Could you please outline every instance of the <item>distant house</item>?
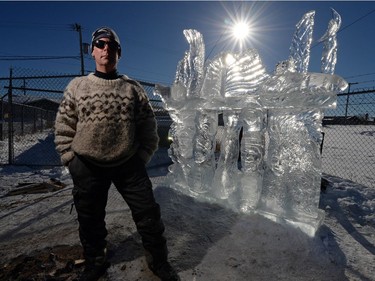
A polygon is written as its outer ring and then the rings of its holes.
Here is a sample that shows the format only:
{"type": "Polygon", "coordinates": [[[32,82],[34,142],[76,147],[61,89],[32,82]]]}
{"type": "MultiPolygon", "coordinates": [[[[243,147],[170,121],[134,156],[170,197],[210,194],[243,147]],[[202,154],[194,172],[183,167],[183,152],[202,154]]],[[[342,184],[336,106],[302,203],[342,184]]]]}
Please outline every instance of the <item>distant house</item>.
{"type": "Polygon", "coordinates": [[[30,106],[40,108],[46,110],[57,112],[60,102],[45,98],[40,98],[42,99],[38,99],[31,101],[26,102],[25,104],[30,106]]]}
{"type": "Polygon", "coordinates": [[[350,116],[346,117],[342,116],[336,116],[332,117],[328,116],[325,116],[323,120],[323,126],[330,125],[372,125],[375,123],[375,119],[371,121],[367,116],[367,118],[359,116],[350,116]]]}
{"type": "MultiPolygon", "coordinates": [[[[54,119],[60,103],[60,100],[56,100],[44,98],[34,97],[30,97],[15,95],[12,101],[13,118],[13,122],[33,122],[41,117],[45,120],[51,121],[54,119]]],[[[10,107],[8,99],[4,99],[1,101],[0,112],[0,119],[6,121],[10,116],[10,107]]]]}

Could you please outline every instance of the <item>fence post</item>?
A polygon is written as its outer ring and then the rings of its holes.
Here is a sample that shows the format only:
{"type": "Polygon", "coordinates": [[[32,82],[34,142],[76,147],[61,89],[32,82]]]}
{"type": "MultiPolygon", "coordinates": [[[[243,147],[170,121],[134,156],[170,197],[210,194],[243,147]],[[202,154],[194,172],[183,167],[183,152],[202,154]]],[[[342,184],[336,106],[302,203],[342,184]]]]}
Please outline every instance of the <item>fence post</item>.
{"type": "Polygon", "coordinates": [[[348,83],[348,89],[346,102],[345,109],[345,118],[349,117],[348,116],[348,109],[349,103],[350,93],[350,89],[351,85],[359,84],[357,83],[359,82],[355,82],[351,83],[348,83]]]}
{"type": "Polygon", "coordinates": [[[8,92],[9,111],[8,120],[8,160],[9,164],[13,164],[14,158],[14,149],[13,132],[14,134],[13,127],[13,114],[12,85],[12,78],[13,70],[11,67],[10,69],[9,85],[8,92]]]}
{"type": "Polygon", "coordinates": [[[4,111],[3,98],[0,99],[1,101],[1,112],[0,127],[0,141],[3,141],[4,140],[3,129],[4,115],[4,111]]]}
{"type": "Polygon", "coordinates": [[[43,111],[44,111],[41,107],[40,110],[40,132],[43,132],[43,125],[44,127],[43,120],[43,111]]]}
{"type": "Polygon", "coordinates": [[[33,109],[33,133],[37,132],[37,114],[35,106],[33,109]]]}
{"type": "Polygon", "coordinates": [[[21,136],[25,135],[24,134],[24,106],[22,103],[21,108],[21,136]]]}

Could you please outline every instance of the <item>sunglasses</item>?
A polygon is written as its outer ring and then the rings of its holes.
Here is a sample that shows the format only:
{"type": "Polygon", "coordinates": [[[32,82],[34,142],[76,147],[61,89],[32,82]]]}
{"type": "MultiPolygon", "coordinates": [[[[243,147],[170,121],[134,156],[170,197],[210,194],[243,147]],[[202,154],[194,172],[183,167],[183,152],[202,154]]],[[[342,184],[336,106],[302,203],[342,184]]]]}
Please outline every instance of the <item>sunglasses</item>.
{"type": "Polygon", "coordinates": [[[104,49],[105,45],[108,45],[109,49],[113,50],[117,50],[119,49],[119,45],[115,42],[113,41],[109,41],[97,40],[94,42],[94,46],[100,49],[104,49]]]}

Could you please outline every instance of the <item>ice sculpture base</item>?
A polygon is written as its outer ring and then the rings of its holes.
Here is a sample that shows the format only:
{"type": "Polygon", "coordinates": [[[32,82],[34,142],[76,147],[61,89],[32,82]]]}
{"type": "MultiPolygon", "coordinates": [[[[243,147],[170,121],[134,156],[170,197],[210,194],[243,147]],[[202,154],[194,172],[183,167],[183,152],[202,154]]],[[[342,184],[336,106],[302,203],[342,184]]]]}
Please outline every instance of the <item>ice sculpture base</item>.
{"type": "Polygon", "coordinates": [[[319,209],[317,212],[317,216],[314,220],[314,218],[310,218],[306,220],[294,220],[287,218],[278,216],[278,215],[260,210],[257,210],[256,213],[257,213],[268,219],[277,223],[294,227],[299,229],[310,237],[314,237],[316,232],[323,222],[325,217],[325,213],[323,210],[319,209]]]}
{"type": "Polygon", "coordinates": [[[238,208],[232,201],[231,203],[231,198],[224,199],[214,198],[209,192],[205,193],[201,193],[193,192],[185,182],[177,180],[176,175],[169,173],[166,177],[165,185],[174,190],[185,195],[195,199],[200,202],[204,202],[218,205],[224,208],[230,209],[232,211],[237,213],[248,214],[258,214],[276,223],[293,227],[299,229],[304,233],[310,237],[314,237],[317,230],[323,223],[325,216],[324,210],[318,209],[314,213],[315,217],[311,216],[304,216],[289,218],[276,213],[272,213],[261,209],[256,206],[253,208],[238,208]]]}

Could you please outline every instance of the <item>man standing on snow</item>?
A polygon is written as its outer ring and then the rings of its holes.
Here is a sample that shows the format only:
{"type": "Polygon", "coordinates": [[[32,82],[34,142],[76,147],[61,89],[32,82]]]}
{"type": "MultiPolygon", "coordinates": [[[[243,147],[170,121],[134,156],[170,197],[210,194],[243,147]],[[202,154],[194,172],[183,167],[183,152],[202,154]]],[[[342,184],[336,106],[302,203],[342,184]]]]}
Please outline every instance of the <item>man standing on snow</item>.
{"type": "Polygon", "coordinates": [[[68,166],[74,184],[73,193],[74,203],[78,214],[79,234],[85,259],[85,268],[79,280],[98,280],[110,265],[106,258],[107,232],[105,225],[105,210],[110,186],[112,182],[128,205],[145,249],[148,264],[153,273],[165,281],[181,280],[168,262],[166,240],[163,235],[164,229],[159,206],[155,201],[151,183],[145,167],[158,147],[158,139],[156,119],[146,93],[140,84],[124,75],[118,73],[117,66],[121,53],[120,41],[114,30],[104,26],[92,33],[92,54],[96,64],[96,71],[86,76],[73,79],[67,86],[56,118],[55,129],[55,143],[63,164],[68,166]]]}

